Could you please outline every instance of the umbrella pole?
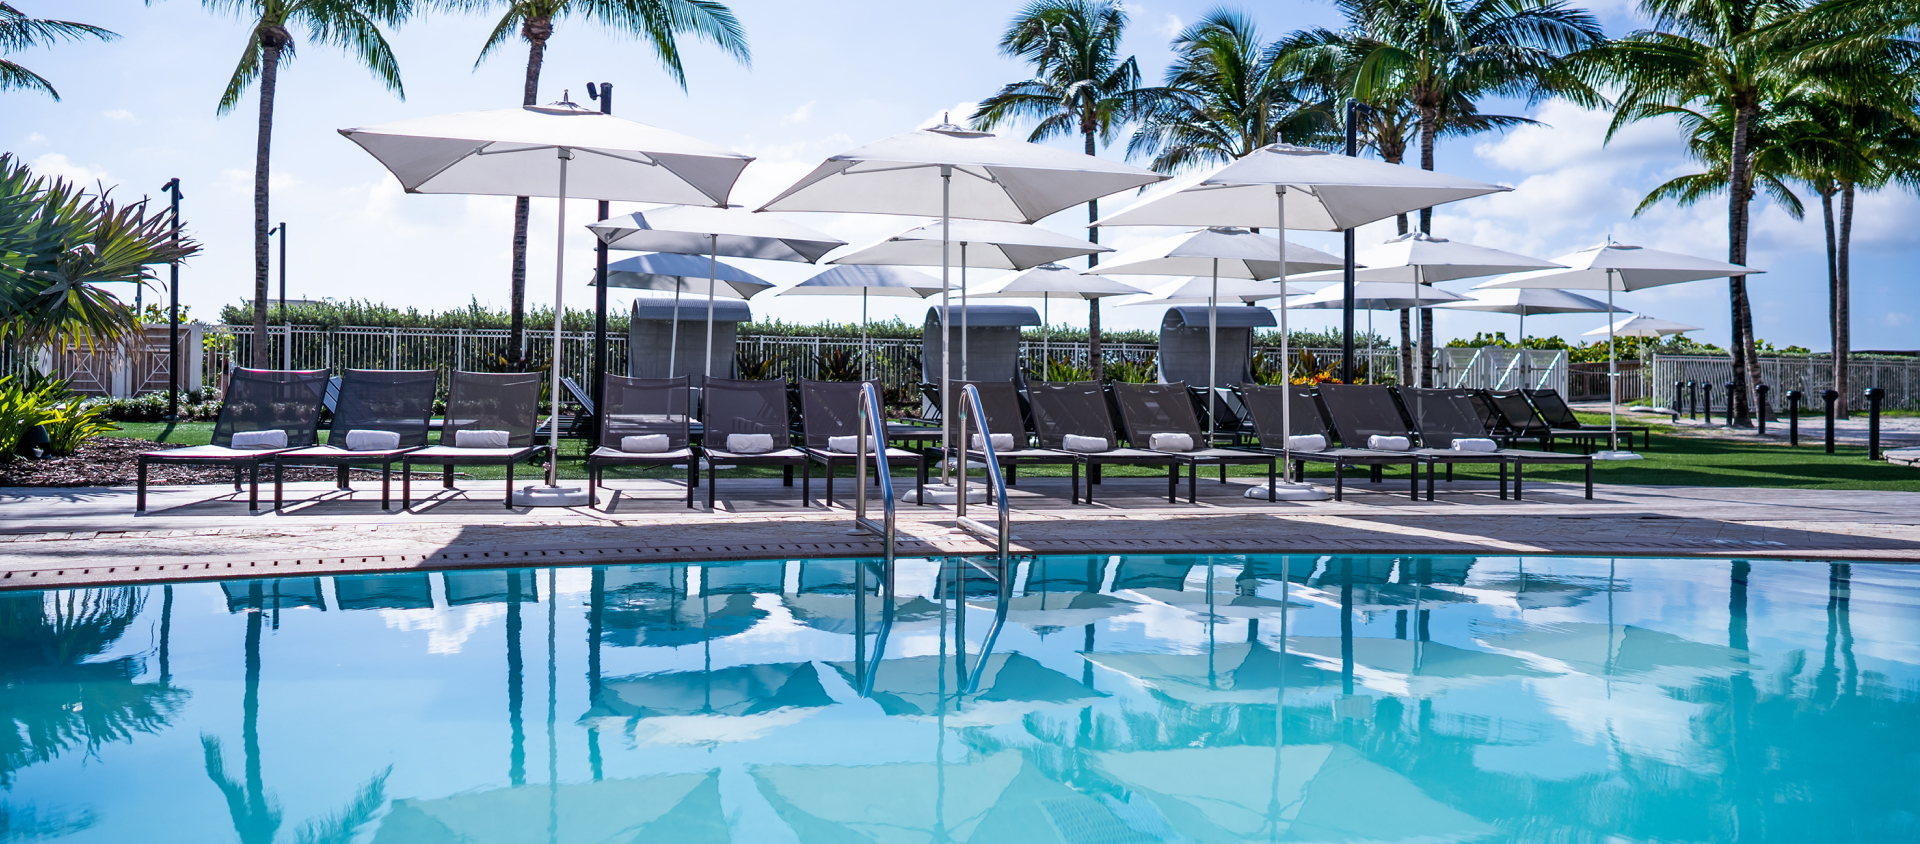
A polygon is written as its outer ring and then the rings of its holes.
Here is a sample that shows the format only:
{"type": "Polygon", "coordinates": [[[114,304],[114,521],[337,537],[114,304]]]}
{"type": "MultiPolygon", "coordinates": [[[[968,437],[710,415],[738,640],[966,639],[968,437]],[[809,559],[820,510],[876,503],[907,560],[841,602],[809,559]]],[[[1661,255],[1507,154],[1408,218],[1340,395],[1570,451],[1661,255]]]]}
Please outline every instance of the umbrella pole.
{"type": "Polygon", "coordinates": [[[675,281],[674,294],[674,300],[670,333],[669,367],[665,377],[671,378],[677,362],[677,339],[682,287],[684,286],[684,279],[675,281]]]}
{"type": "Polygon", "coordinates": [[[861,323],[862,331],[861,377],[864,382],[868,377],[868,361],[870,353],[870,347],[868,321],[868,288],[862,286],[862,319],[861,323]]]}
{"type": "Polygon", "coordinates": [[[962,309],[961,322],[961,373],[963,382],[969,379],[969,348],[968,315],[967,310],[969,301],[968,288],[968,271],[967,257],[968,243],[963,241],[959,244],[960,248],[961,305],[962,309]]]}
{"type": "Polygon", "coordinates": [[[709,286],[707,294],[707,303],[704,371],[702,385],[704,390],[706,380],[711,378],[713,342],[713,331],[715,312],[715,293],[714,289],[717,259],[717,235],[710,234],[710,263],[709,286]]]}
{"type": "Polygon", "coordinates": [[[951,424],[951,391],[950,386],[951,364],[951,329],[949,296],[950,196],[952,169],[951,165],[941,165],[942,195],[942,293],[941,310],[942,336],[940,392],[942,428],[941,441],[941,477],[943,485],[951,485],[950,467],[952,452],[950,440],[951,424]]]}
{"type": "Polygon", "coordinates": [[[1607,269],[1607,279],[1609,322],[1608,326],[1609,378],[1609,451],[1618,451],[1617,422],[1617,363],[1615,353],[1615,321],[1611,320],[1613,309],[1613,269],[1607,269]]]}
{"type": "Polygon", "coordinates": [[[1209,363],[1206,400],[1204,404],[1207,420],[1207,441],[1201,448],[1211,448],[1217,434],[1216,415],[1214,407],[1214,393],[1217,376],[1217,319],[1218,267],[1219,259],[1215,258],[1212,262],[1212,285],[1208,302],[1209,344],[1209,363]]]}
{"type": "Polygon", "coordinates": [[[1524,322],[1526,314],[1526,309],[1523,305],[1519,311],[1518,339],[1517,341],[1518,353],[1520,357],[1520,384],[1522,389],[1526,389],[1529,383],[1528,376],[1528,362],[1524,340],[1524,322]]]}
{"type": "Polygon", "coordinates": [[[1042,356],[1039,380],[1046,380],[1050,363],[1050,295],[1043,294],[1042,356]]]}
{"type": "Polygon", "coordinates": [[[1290,341],[1288,323],[1288,303],[1284,295],[1287,278],[1287,256],[1288,244],[1285,238],[1285,185],[1276,186],[1276,201],[1280,280],[1283,286],[1280,313],[1281,353],[1281,374],[1283,391],[1282,412],[1282,471],[1283,479],[1292,484],[1293,462],[1290,457],[1292,388],[1290,370],[1290,341]]]}
{"type": "MultiPolygon", "coordinates": [[[[564,302],[564,237],[566,230],[566,188],[568,163],[573,156],[572,150],[563,147],[558,150],[559,168],[556,244],[556,269],[553,335],[553,349],[550,355],[550,404],[552,412],[549,424],[549,451],[545,481],[547,487],[556,487],[559,446],[560,369],[562,357],[564,302]]],[[[512,490],[507,490],[508,498],[512,497],[512,490]]]]}

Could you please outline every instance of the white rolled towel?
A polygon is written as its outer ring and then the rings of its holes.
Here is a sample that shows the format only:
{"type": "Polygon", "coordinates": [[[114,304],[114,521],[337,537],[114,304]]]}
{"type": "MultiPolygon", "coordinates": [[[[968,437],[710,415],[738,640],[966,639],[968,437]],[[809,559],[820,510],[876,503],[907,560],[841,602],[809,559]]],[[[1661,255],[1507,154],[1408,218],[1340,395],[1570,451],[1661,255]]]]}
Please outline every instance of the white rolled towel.
{"type": "Polygon", "coordinates": [[[1407,451],[1410,447],[1410,439],[1404,436],[1378,435],[1373,435],[1368,438],[1367,448],[1375,450],[1400,451],[1407,451]]]}
{"type": "MultiPolygon", "coordinates": [[[[1015,439],[1014,435],[1006,433],[993,433],[989,435],[992,448],[997,452],[1004,451],[1011,451],[1016,449],[1015,439]]],[[[984,451],[984,445],[980,437],[976,434],[971,438],[972,450],[979,451],[984,451]]]]}
{"type": "Polygon", "coordinates": [[[288,444],[287,433],[282,429],[262,430],[264,431],[237,432],[232,435],[231,447],[237,449],[285,449],[288,444]]]}
{"type": "Polygon", "coordinates": [[[620,447],[621,452],[644,454],[661,453],[669,450],[670,438],[667,434],[647,434],[641,435],[622,436],[620,447]]]}
{"type": "Polygon", "coordinates": [[[1451,449],[1455,451],[1491,453],[1499,451],[1499,444],[1492,439],[1482,438],[1457,438],[1452,441],[1451,449]]]}
{"type": "MultiPolygon", "coordinates": [[[[830,437],[828,443],[829,451],[845,454],[854,454],[858,453],[860,446],[859,440],[862,438],[858,435],[840,436],[830,437]]],[[[870,439],[868,443],[867,453],[871,454],[875,452],[874,441],[870,439]]]]}
{"type": "Polygon", "coordinates": [[[1095,437],[1069,434],[1064,436],[1062,446],[1065,450],[1082,453],[1096,453],[1108,451],[1110,447],[1107,439],[1100,437],[1095,437]]]}
{"type": "Polygon", "coordinates": [[[347,431],[345,439],[346,449],[350,451],[387,451],[399,448],[400,436],[397,432],[380,430],[361,429],[347,431]]]}
{"type": "Polygon", "coordinates": [[[455,448],[484,449],[504,449],[510,447],[510,432],[502,430],[486,430],[465,429],[455,432],[455,448]]]}
{"type": "Polygon", "coordinates": [[[1288,449],[1292,451],[1309,452],[1317,452],[1324,451],[1328,445],[1325,435],[1315,434],[1307,435],[1293,435],[1288,438],[1288,449]]]}
{"type": "Polygon", "coordinates": [[[1149,438],[1149,448],[1156,451],[1171,452],[1185,452],[1192,451],[1194,446],[1193,439],[1190,435],[1184,433],[1168,432],[1152,433],[1149,438]]]}
{"type": "Polygon", "coordinates": [[[773,435],[767,434],[733,433],[728,435],[726,442],[726,451],[739,454],[758,454],[770,452],[774,449],[773,435]]]}

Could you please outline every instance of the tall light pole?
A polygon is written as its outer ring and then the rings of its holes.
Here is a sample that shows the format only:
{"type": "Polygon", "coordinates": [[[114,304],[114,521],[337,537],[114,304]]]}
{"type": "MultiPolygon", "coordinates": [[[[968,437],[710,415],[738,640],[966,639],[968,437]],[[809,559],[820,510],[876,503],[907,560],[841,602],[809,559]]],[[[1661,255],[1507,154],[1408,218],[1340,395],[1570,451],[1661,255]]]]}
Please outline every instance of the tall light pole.
{"type": "MultiPolygon", "coordinates": [[[[596,279],[593,365],[588,390],[594,404],[592,416],[593,420],[589,452],[599,443],[604,415],[604,375],[606,371],[607,317],[607,293],[609,249],[606,241],[600,239],[596,246],[596,279]]],[[[586,86],[590,99],[599,101],[601,114],[612,114],[613,99],[611,83],[590,83],[586,86]]],[[[610,203],[604,200],[597,203],[598,219],[604,221],[610,217],[610,203]]]]}
{"type": "Polygon", "coordinates": [[[287,238],[287,224],[283,221],[268,231],[269,236],[279,235],[279,279],[278,314],[283,333],[283,368],[292,369],[291,354],[291,328],[287,321],[286,304],[287,286],[286,282],[287,238]]]}
{"type": "MultiPolygon", "coordinates": [[[[181,365],[181,352],[179,338],[179,259],[175,258],[170,264],[168,328],[169,332],[169,381],[167,421],[177,421],[179,417],[178,410],[179,376],[181,365]]],[[[171,195],[171,236],[173,244],[177,248],[181,237],[180,203],[182,197],[179,178],[175,177],[165,184],[161,189],[171,195]]]]}
{"type": "MultiPolygon", "coordinates": [[[[1354,229],[1345,229],[1343,233],[1344,255],[1343,278],[1343,313],[1342,370],[1341,379],[1343,383],[1353,383],[1354,332],[1355,328],[1356,266],[1355,260],[1356,236],[1354,229]]],[[[1345,124],[1345,154],[1349,157],[1358,157],[1358,118],[1362,114],[1371,115],[1375,109],[1350,98],[1346,103],[1345,124]]]]}

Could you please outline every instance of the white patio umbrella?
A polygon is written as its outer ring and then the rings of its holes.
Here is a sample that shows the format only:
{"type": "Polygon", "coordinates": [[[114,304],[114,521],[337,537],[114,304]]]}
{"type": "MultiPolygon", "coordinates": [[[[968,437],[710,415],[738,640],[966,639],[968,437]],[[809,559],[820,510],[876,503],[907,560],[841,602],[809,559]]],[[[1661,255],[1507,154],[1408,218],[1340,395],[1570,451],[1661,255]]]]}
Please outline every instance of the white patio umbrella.
{"type": "Polygon", "coordinates": [[[868,332],[868,299],[869,295],[909,298],[923,298],[945,290],[941,281],[923,273],[899,267],[859,265],[836,265],[774,295],[859,295],[861,299],[862,349],[862,378],[866,378],[870,347],[868,332]]]}
{"type": "MultiPolygon", "coordinates": [[[[550,392],[558,406],[564,299],[564,268],[567,198],[724,206],[738,175],[754,159],[680,134],[579,107],[564,101],[549,105],[443,115],[338,131],[386,165],[408,193],[557,197],[558,201],[553,339],[550,392]],[[574,193],[568,193],[570,166],[577,180],[574,193]]],[[[527,486],[526,502],[573,506],[585,502],[585,490],[557,486],[558,423],[549,424],[551,452],[544,489],[527,486]]]]}
{"type": "MultiPolygon", "coordinates": [[[[961,316],[961,379],[968,379],[968,267],[1008,270],[1023,270],[1065,259],[1114,250],[1103,246],[1027,224],[978,220],[954,220],[945,222],[935,221],[909,229],[866,246],[838,250],[825,261],[831,264],[918,266],[944,266],[949,257],[943,253],[943,243],[958,243],[959,249],[961,316]]],[[[943,298],[943,323],[947,312],[943,298]]]]}
{"type": "MultiPolygon", "coordinates": [[[[1356,270],[1355,281],[1409,282],[1417,285],[1528,270],[1560,267],[1552,262],[1414,231],[1391,238],[1358,254],[1355,260],[1366,268],[1356,270]]],[[[1301,277],[1294,280],[1345,282],[1342,273],[1324,272],[1301,277]]],[[[1422,303],[1417,287],[1413,310],[1424,310],[1440,299],[1422,303]]],[[[1421,358],[1414,372],[1425,372],[1427,361],[1421,358]]]]}
{"type": "MultiPolygon", "coordinates": [[[[1095,225],[1203,225],[1305,230],[1344,231],[1393,215],[1511,189],[1445,174],[1286,144],[1272,144],[1235,161],[1164,184],[1129,207],[1100,221],[1095,225]]],[[[1283,361],[1291,357],[1286,308],[1280,310],[1283,361]]],[[[1305,485],[1288,482],[1288,494],[1296,498],[1323,497],[1305,485]]],[[[1280,264],[1290,264],[1285,237],[1276,238],[1280,264]]],[[[1291,431],[1291,403],[1282,403],[1282,430],[1291,431]]],[[[1291,465],[1290,450],[1282,448],[1286,465],[1291,465]]]]}
{"type": "Polygon", "coordinates": [[[1048,306],[1053,298],[1087,300],[1144,293],[1142,289],[1099,275],[1080,271],[1055,263],[1046,263],[989,282],[972,295],[981,298],[1037,298],[1043,301],[1042,331],[1043,353],[1041,372],[1045,372],[1050,360],[1050,315],[1048,306]]]}
{"type": "MultiPolygon", "coordinates": [[[[1419,309],[1441,303],[1463,300],[1463,296],[1410,281],[1356,281],[1351,305],[1354,309],[1368,311],[1368,333],[1372,334],[1372,312],[1382,310],[1419,309]]],[[[1286,307],[1290,309],[1325,309],[1344,310],[1348,303],[1343,284],[1334,284],[1307,295],[1289,300],[1286,307]]],[[[1370,342],[1368,352],[1369,370],[1371,374],[1373,347],[1370,342]]],[[[1326,274],[1316,273],[1310,275],[1321,276],[1326,274]]]]}
{"type": "MultiPolygon", "coordinates": [[[[1663,336],[1701,330],[1697,327],[1638,314],[1634,314],[1611,324],[1585,332],[1582,336],[1599,336],[1603,334],[1619,337],[1657,338],[1663,336]]],[[[1643,344],[1641,356],[1642,373],[1645,373],[1644,348],[1643,344]]]]}
{"type": "MultiPolygon", "coordinates": [[[[601,221],[588,226],[609,248],[707,256],[710,274],[717,270],[718,256],[812,263],[846,242],[771,215],[754,214],[739,206],[716,207],[668,206],[601,221]]],[[[713,285],[704,288],[708,298],[704,379],[711,376],[714,299],[713,285]]],[[[673,372],[674,356],[677,351],[678,297],[676,292],[673,334],[675,345],[670,349],[669,374],[673,372]]],[[[754,294],[743,291],[743,299],[754,294]]]]}
{"type": "MultiPolygon", "coordinates": [[[[1175,275],[1211,278],[1215,287],[1178,294],[1184,298],[1204,297],[1209,307],[1208,425],[1210,437],[1215,431],[1214,395],[1217,357],[1217,305],[1220,295],[1216,285],[1220,278],[1257,280],[1279,278],[1294,272],[1306,272],[1343,265],[1342,259],[1296,244],[1278,245],[1276,239],[1241,228],[1218,226],[1182,232],[1112,256],[1099,270],[1106,274],[1175,275]]],[[[1173,287],[1154,290],[1155,295],[1175,296],[1173,287]]],[[[1275,295],[1283,295],[1284,287],[1274,284],[1275,295]]]]}
{"type": "Polygon", "coordinates": [[[709,310],[707,358],[710,368],[711,356],[712,300],[716,297],[746,299],[775,286],[772,282],[711,258],[704,260],[691,254],[648,253],[608,263],[608,287],[672,291],[674,303],[670,334],[668,375],[673,373],[676,361],[680,304],[682,293],[707,296],[709,300],[709,310]]]}
{"type": "Polygon", "coordinates": [[[1471,291],[1467,300],[1443,303],[1437,307],[1451,309],[1514,314],[1519,317],[1516,344],[1521,350],[1517,358],[1521,371],[1521,382],[1525,385],[1527,374],[1524,325],[1526,316],[1613,311],[1607,304],[1591,298],[1562,290],[1539,288],[1509,288],[1505,289],[1471,291]]]}
{"type": "MultiPolygon", "coordinates": [[[[1510,274],[1475,285],[1475,289],[1543,288],[1607,290],[1607,307],[1612,311],[1612,296],[1615,291],[1625,292],[1703,279],[1758,274],[1764,271],[1725,262],[1608,241],[1555,259],[1568,269],[1549,269],[1510,274]]],[[[1617,364],[1615,360],[1613,335],[1609,334],[1610,449],[1594,455],[1595,459],[1620,460],[1639,459],[1639,455],[1618,449],[1617,424],[1617,364]]]]}
{"type": "MultiPolygon", "coordinates": [[[[1162,180],[1165,176],[1123,163],[992,135],[945,123],[931,128],[902,133],[835,155],[758,210],[765,211],[806,211],[910,215],[939,218],[944,223],[956,218],[1032,223],[1071,206],[1162,180]]],[[[943,419],[947,419],[952,390],[948,387],[950,336],[943,339],[942,386],[943,419]]],[[[948,252],[951,235],[942,227],[942,302],[950,286],[948,252]]],[[[950,450],[948,425],[942,424],[942,453],[950,450]]],[[[943,332],[951,329],[947,309],[942,305],[943,332]]],[[[948,480],[946,462],[942,462],[943,481],[948,480]]]]}

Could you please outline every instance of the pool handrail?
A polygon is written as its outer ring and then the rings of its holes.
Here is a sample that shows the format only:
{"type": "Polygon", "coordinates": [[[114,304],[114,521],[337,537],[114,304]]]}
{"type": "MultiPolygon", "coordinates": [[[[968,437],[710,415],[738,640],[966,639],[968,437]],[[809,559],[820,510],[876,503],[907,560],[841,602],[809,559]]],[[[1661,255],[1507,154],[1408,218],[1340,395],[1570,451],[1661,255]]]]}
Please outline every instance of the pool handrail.
{"type": "Polygon", "coordinates": [[[896,501],[893,492],[885,445],[885,419],[877,388],[872,382],[862,382],[858,411],[856,473],[856,482],[859,492],[855,499],[855,519],[857,528],[883,538],[885,567],[890,578],[896,556],[897,534],[896,501]],[[883,521],[877,524],[867,517],[866,474],[870,435],[873,439],[873,453],[883,501],[883,521]]]}
{"type": "Polygon", "coordinates": [[[977,386],[967,383],[962,389],[960,434],[963,438],[962,448],[958,450],[961,462],[958,468],[959,489],[956,498],[956,520],[960,527],[983,538],[994,540],[999,559],[1000,577],[1003,587],[1008,580],[1008,564],[1010,557],[1010,508],[1005,480],[997,458],[982,401],[977,386]],[[972,423],[971,428],[978,432],[992,494],[997,505],[997,526],[989,526],[966,515],[970,471],[965,462],[968,451],[964,439],[969,433],[968,421],[972,423]]]}

